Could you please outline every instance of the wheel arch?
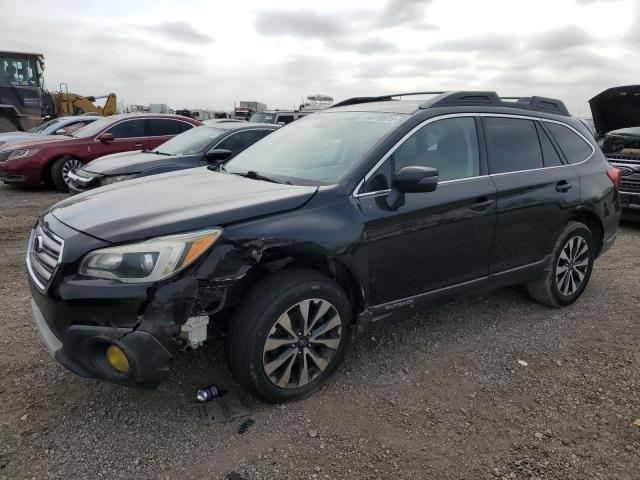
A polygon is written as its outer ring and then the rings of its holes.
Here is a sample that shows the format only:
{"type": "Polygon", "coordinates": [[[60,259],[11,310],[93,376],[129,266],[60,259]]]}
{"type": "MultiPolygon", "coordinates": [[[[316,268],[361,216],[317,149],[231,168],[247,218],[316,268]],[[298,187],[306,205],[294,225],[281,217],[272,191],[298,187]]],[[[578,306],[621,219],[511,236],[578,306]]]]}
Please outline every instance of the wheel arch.
{"type": "Polygon", "coordinates": [[[364,289],[356,274],[340,261],[320,249],[315,249],[306,247],[303,249],[298,246],[274,246],[261,250],[258,261],[249,267],[246,272],[234,287],[230,302],[235,306],[241,302],[243,297],[261,280],[265,277],[292,268],[299,268],[306,269],[320,273],[335,281],[348,294],[353,310],[353,321],[356,321],[358,313],[365,309],[364,289]]]}
{"type": "Polygon", "coordinates": [[[602,250],[604,239],[604,226],[598,215],[593,211],[585,209],[582,209],[577,211],[571,216],[570,221],[574,221],[582,223],[588,227],[592,234],[596,243],[596,256],[598,256],[602,250]]]}
{"type": "Polygon", "coordinates": [[[51,170],[54,163],[59,159],[67,157],[74,158],[80,161],[85,165],[86,161],[76,155],[67,153],[62,154],[57,154],[49,159],[46,163],[42,170],[41,179],[42,182],[50,184],[52,180],[51,175],[51,170]]]}

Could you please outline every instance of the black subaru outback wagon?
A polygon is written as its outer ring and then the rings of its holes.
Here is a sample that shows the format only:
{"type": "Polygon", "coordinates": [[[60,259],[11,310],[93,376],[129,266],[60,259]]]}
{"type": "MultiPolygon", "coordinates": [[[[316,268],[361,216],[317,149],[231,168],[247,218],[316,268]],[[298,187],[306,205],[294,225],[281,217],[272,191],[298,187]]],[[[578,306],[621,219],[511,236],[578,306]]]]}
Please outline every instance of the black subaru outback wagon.
{"type": "Polygon", "coordinates": [[[574,302],[586,288],[595,259],[613,244],[619,219],[618,172],[607,162],[582,123],[570,116],[561,101],[538,97],[503,100],[492,92],[447,92],[420,101],[394,100],[397,96],[354,98],[299,120],[245,150],[222,167],[205,167],[107,186],[60,202],[39,218],[29,240],[27,258],[34,318],[45,344],[58,361],[77,374],[151,389],[167,378],[172,358],[180,351],[197,347],[220,331],[225,333],[229,367],[240,384],[269,403],[299,398],[317,390],[340,365],[354,333],[427,304],[516,284],[525,284],[533,299],[557,308],[574,302]]]}

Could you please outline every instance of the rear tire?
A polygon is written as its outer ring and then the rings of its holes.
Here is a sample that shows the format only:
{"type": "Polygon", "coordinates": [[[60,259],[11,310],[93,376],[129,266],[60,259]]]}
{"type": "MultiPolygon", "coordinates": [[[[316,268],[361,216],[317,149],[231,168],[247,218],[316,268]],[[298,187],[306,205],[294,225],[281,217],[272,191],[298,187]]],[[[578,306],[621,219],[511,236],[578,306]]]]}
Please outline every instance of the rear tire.
{"type": "Polygon", "coordinates": [[[13,122],[8,119],[4,117],[0,117],[0,132],[11,132],[16,131],[18,130],[16,126],[13,122]]]}
{"type": "Polygon", "coordinates": [[[554,248],[552,264],[549,269],[542,278],[527,283],[526,287],[529,294],[534,300],[547,305],[558,308],[572,303],[579,298],[588,284],[596,255],[596,246],[592,233],[586,225],[578,222],[569,222],[560,236],[554,248]]]}
{"type": "Polygon", "coordinates": [[[68,173],[82,166],[82,162],[76,158],[70,156],[66,156],[56,160],[51,167],[51,181],[57,189],[63,192],[69,192],[68,179],[68,173]]]}
{"type": "Polygon", "coordinates": [[[346,355],[349,346],[352,311],[348,297],[342,288],[328,277],[311,270],[291,269],[268,277],[259,282],[246,296],[234,314],[227,339],[227,356],[230,368],[236,380],[253,395],[269,403],[276,403],[303,398],[318,390],[336,370],[346,355]]]}

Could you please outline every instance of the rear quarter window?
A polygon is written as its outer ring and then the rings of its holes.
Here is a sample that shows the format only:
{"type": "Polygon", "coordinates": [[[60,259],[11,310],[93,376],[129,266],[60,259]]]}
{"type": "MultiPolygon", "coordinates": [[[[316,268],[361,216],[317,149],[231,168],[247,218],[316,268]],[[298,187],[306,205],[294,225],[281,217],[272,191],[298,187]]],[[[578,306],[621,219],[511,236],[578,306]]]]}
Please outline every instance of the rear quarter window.
{"type": "Polygon", "coordinates": [[[583,162],[592,154],[593,150],[590,144],[569,128],[560,124],[545,122],[545,125],[556,140],[567,160],[572,164],[583,162]]]}

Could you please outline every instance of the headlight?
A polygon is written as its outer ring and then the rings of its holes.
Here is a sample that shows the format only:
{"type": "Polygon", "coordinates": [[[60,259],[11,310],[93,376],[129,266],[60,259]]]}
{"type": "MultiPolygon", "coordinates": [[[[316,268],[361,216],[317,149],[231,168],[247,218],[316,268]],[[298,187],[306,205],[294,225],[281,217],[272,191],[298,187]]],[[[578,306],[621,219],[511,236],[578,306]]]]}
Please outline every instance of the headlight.
{"type": "Polygon", "coordinates": [[[102,179],[101,185],[108,185],[119,182],[134,178],[138,175],[136,174],[130,174],[126,175],[121,175],[107,176],[102,179]]]}
{"type": "Polygon", "coordinates": [[[24,158],[30,157],[35,155],[39,153],[40,149],[19,149],[11,152],[8,157],[7,161],[24,158]]]}
{"type": "Polygon", "coordinates": [[[190,265],[218,239],[222,232],[219,228],[185,234],[155,238],[145,242],[101,249],[88,253],[81,262],[78,273],[82,275],[97,278],[112,279],[127,283],[153,282],[165,279],[190,265]]]}

